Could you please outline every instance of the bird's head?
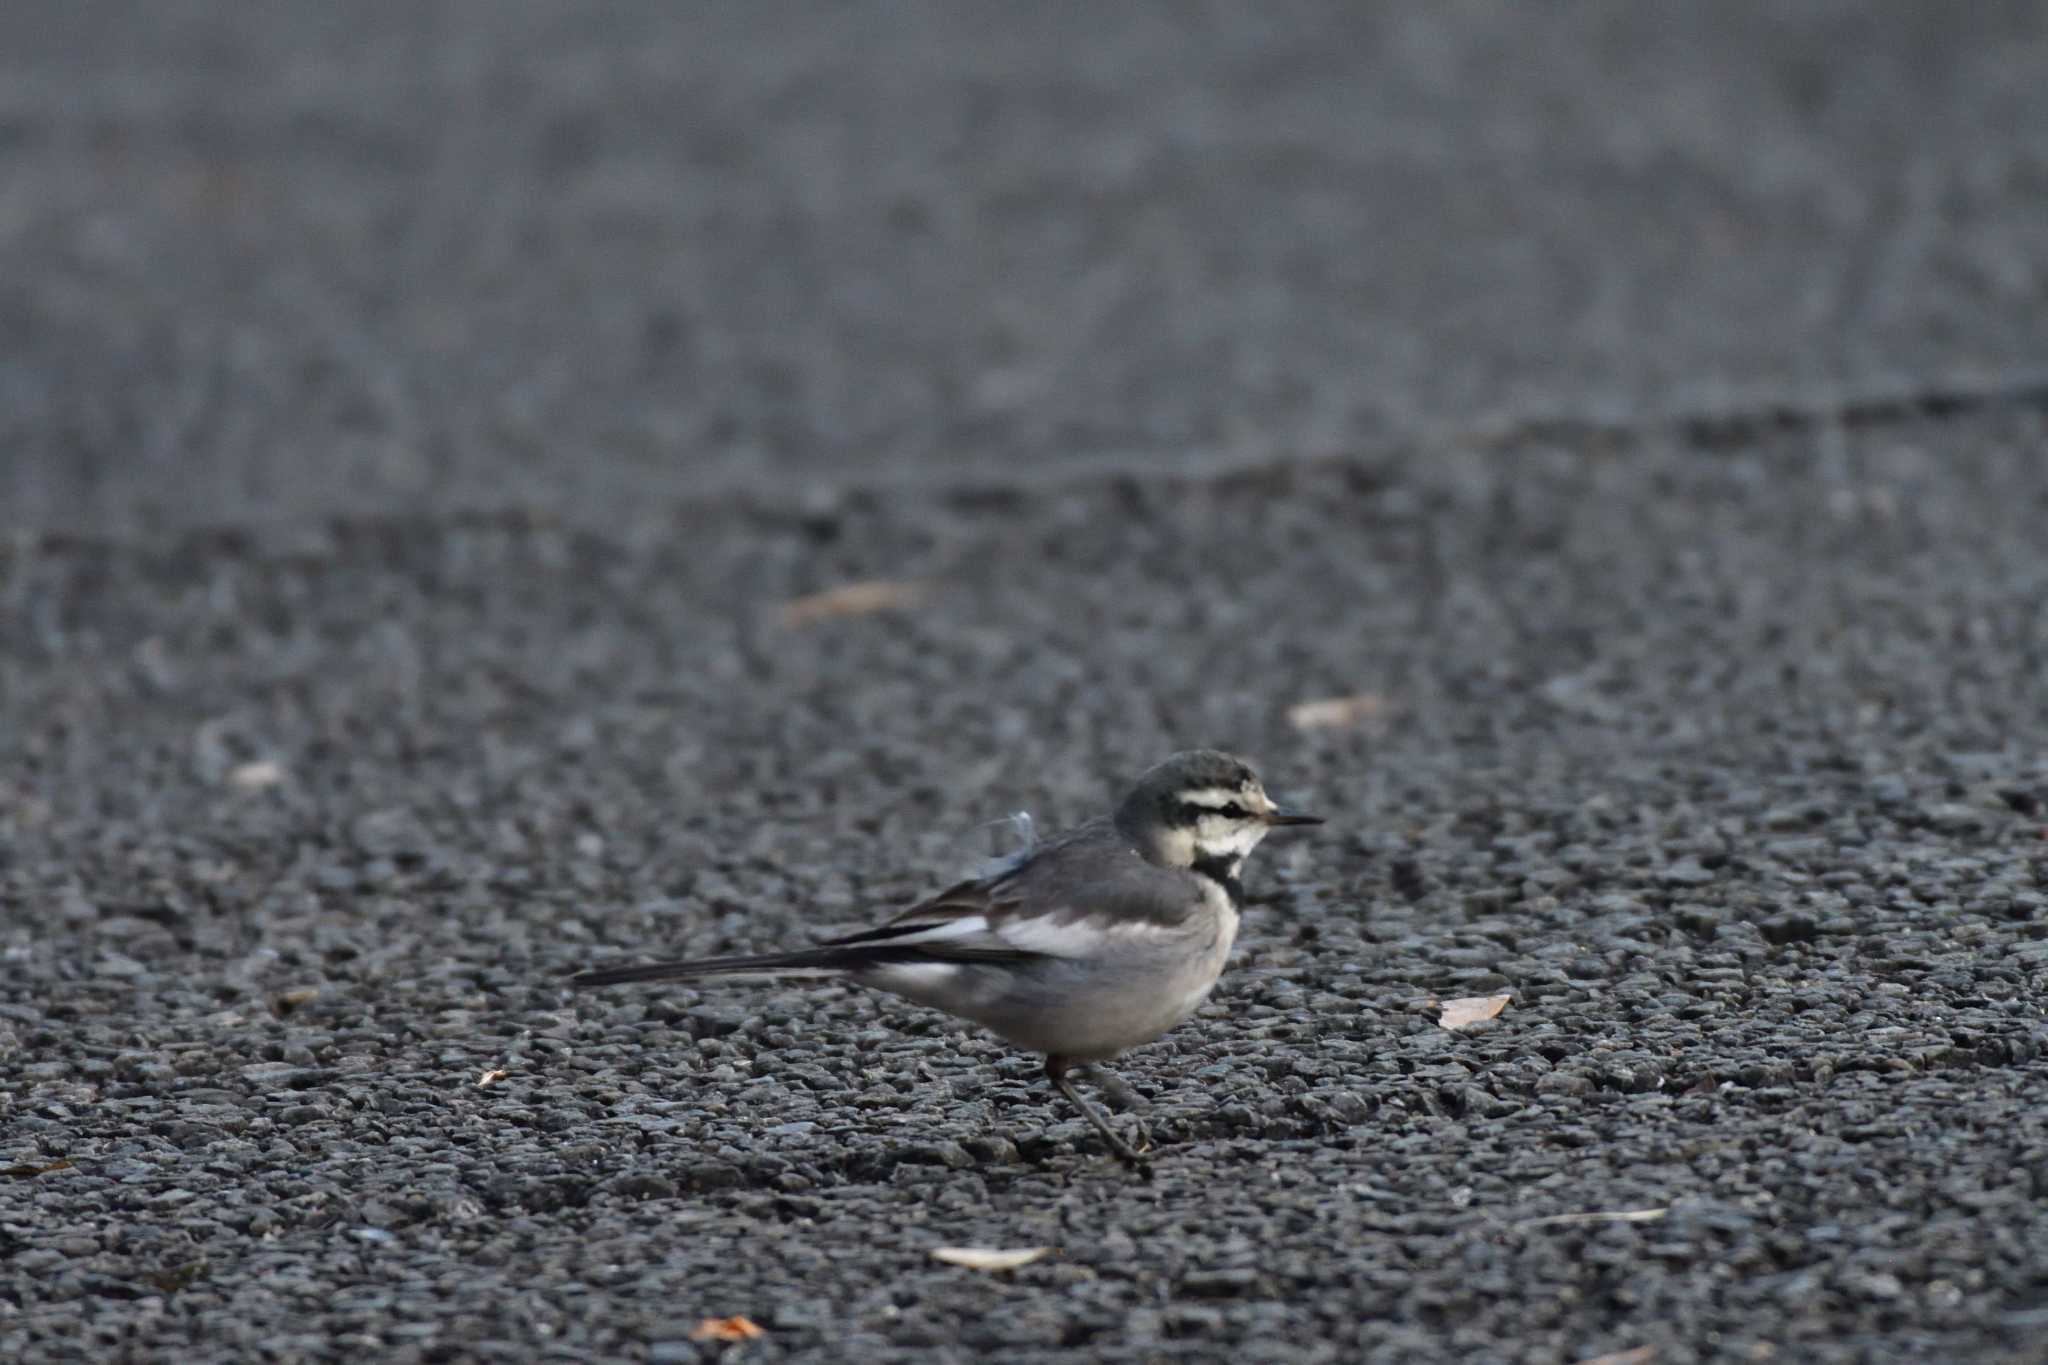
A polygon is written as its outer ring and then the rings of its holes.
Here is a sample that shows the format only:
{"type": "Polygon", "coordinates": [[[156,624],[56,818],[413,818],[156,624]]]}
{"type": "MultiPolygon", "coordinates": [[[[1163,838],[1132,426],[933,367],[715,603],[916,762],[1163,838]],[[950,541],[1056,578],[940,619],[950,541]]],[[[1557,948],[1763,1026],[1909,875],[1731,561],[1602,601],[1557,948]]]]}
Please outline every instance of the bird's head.
{"type": "Polygon", "coordinates": [[[1214,750],[1194,750],[1173,755],[1143,775],[1119,806],[1115,818],[1118,828],[1150,860],[1169,867],[1193,868],[1225,881],[1235,879],[1245,857],[1274,827],[1321,824],[1321,818],[1289,809],[1270,798],[1250,766],[1234,756],[1214,750]]]}

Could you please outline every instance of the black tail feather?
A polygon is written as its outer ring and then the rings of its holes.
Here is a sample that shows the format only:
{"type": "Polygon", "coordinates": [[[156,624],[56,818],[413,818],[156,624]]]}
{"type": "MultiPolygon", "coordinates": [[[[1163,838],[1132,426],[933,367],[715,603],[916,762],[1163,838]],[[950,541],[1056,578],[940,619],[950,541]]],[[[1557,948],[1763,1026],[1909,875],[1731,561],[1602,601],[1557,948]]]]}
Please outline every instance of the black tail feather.
{"type": "Polygon", "coordinates": [[[818,948],[783,953],[726,957],[586,970],[569,977],[569,986],[587,988],[678,980],[730,974],[823,973],[843,971],[859,964],[863,954],[835,948],[818,948]]]}

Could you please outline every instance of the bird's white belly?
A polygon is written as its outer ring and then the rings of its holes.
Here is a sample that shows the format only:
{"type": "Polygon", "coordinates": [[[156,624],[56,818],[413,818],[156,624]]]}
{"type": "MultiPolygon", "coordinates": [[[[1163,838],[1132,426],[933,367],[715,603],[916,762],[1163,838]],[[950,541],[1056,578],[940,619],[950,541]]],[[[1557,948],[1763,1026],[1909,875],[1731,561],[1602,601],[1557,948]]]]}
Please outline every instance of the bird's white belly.
{"type": "Polygon", "coordinates": [[[1130,951],[1111,955],[1077,973],[1058,1008],[1032,1011],[1002,1010],[981,1018],[981,1022],[1020,1047],[1083,1061],[1107,1060],[1128,1049],[1156,1039],[1192,1015],[1209,996],[1227,960],[1237,928],[1237,913],[1226,904],[1194,940],[1170,945],[1160,942],[1133,944],[1130,951]]]}

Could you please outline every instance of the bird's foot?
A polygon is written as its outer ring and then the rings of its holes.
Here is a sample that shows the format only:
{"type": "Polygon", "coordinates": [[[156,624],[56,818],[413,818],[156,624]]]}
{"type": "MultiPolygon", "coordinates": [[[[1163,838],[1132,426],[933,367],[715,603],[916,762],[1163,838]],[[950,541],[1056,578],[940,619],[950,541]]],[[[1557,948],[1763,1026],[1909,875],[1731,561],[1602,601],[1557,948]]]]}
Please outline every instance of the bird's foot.
{"type": "Polygon", "coordinates": [[[1062,1058],[1048,1058],[1046,1073],[1054,1086],[1096,1130],[1118,1160],[1135,1173],[1146,1179],[1151,1179],[1150,1162],[1145,1153],[1151,1144],[1149,1129],[1141,1116],[1134,1115],[1139,1142],[1135,1147],[1119,1134],[1107,1116],[1080,1096],[1067,1075],[1067,1064],[1062,1058]]]}
{"type": "Polygon", "coordinates": [[[1120,1140],[1111,1145],[1111,1151],[1118,1162],[1134,1175],[1145,1181],[1150,1181],[1153,1177],[1153,1167],[1150,1157],[1144,1149],[1133,1148],[1120,1140]]]}

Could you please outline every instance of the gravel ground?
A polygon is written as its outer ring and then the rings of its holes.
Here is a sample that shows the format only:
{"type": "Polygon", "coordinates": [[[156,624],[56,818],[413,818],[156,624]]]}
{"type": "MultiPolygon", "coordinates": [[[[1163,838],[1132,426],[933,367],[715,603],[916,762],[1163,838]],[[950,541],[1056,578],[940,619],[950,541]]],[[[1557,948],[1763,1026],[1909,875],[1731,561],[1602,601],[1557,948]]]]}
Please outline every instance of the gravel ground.
{"type": "Polygon", "coordinates": [[[12,1360],[1174,1359],[1571,1362],[2048,1360],[2048,1025],[2048,371],[2048,44],[2037,7],[846,8],[277,5],[234,12],[156,3],[0,14],[0,1356],[12,1360]],[[914,1006],[846,990],[734,985],[569,997],[561,973],[602,957],[765,948],[860,924],[986,854],[993,818],[1081,819],[1167,750],[1228,744],[1331,825],[1261,850],[1237,962],[1200,1016],[1118,1067],[1163,1150],[1150,1185],[1127,1178],[1018,1054],[914,1006]],[[1054,1248],[1011,1273],[938,1264],[942,1245],[1054,1248]],[[880,611],[787,608],[869,581],[921,586],[880,611]],[[1435,1001],[1510,993],[1498,1018],[1450,1033],[1435,1001]],[[691,1342],[698,1319],[733,1314],[766,1331],[741,1348],[691,1342]],[[1361,697],[1352,725],[1302,727],[1292,706],[1361,697]]]}

